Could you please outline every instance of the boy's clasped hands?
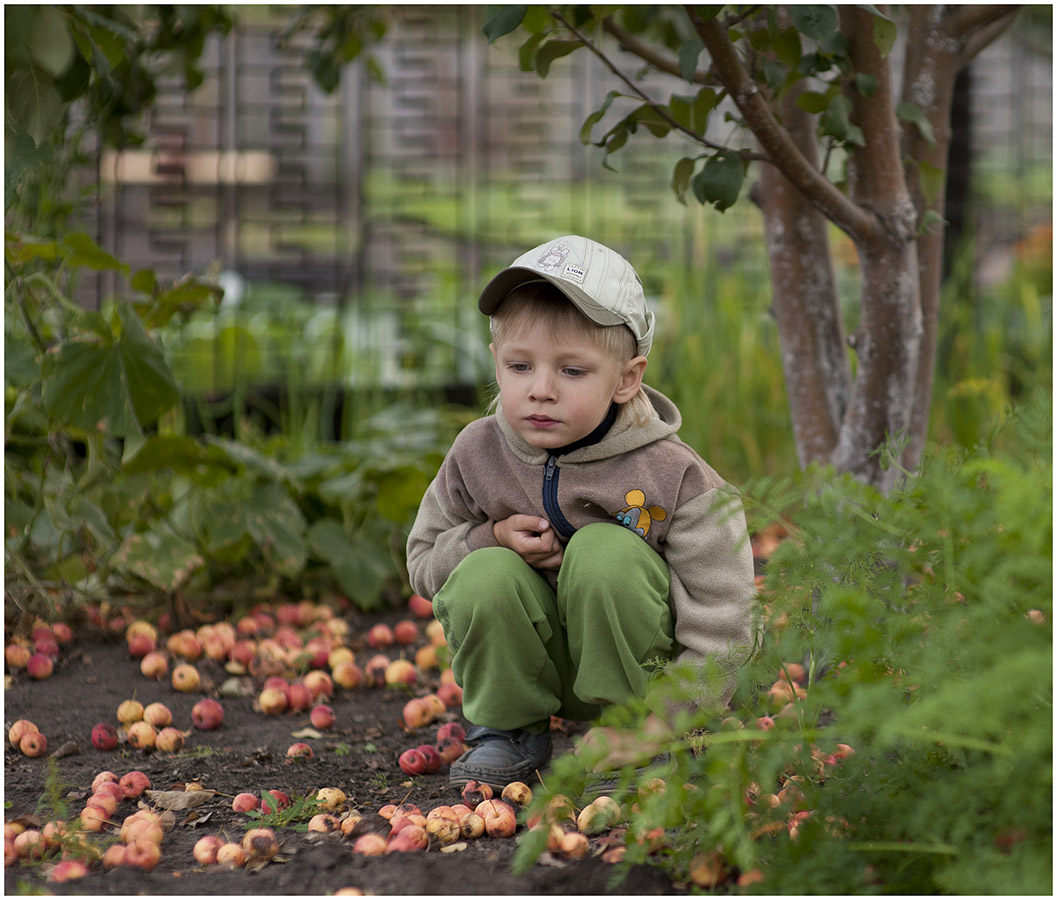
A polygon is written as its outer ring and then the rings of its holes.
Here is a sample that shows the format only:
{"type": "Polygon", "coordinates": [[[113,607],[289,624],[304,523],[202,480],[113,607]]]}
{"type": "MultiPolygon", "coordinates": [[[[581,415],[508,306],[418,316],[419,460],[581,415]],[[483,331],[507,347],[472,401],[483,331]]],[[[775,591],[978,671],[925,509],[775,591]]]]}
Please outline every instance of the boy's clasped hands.
{"type": "Polygon", "coordinates": [[[564,554],[563,546],[554,530],[547,520],[533,515],[515,514],[493,524],[493,534],[500,545],[514,551],[529,565],[535,569],[557,571],[560,567],[564,554]]]}

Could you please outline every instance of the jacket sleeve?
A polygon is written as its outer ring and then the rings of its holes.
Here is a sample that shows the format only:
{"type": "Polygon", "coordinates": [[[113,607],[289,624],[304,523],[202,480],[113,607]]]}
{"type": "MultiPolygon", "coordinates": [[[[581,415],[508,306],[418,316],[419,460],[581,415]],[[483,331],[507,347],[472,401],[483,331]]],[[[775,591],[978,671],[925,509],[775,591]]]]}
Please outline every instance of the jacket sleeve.
{"type": "Polygon", "coordinates": [[[735,670],[749,657],[753,642],[751,621],[755,590],[753,559],[744,512],[739,495],[729,485],[706,491],[682,505],[674,516],[665,540],[665,557],[671,573],[670,595],[675,617],[675,638],[680,649],[672,667],[676,672],[687,662],[696,669],[713,663],[724,677],[726,683],[716,686],[703,676],[690,679],[686,685],[697,706],[721,707],[729,701],[735,686],[735,670]]]}
{"type": "Polygon", "coordinates": [[[430,599],[439,591],[457,565],[473,550],[489,546],[497,546],[491,521],[462,502],[459,492],[451,490],[451,471],[447,460],[423,497],[407,542],[407,564],[412,590],[430,599]]]}

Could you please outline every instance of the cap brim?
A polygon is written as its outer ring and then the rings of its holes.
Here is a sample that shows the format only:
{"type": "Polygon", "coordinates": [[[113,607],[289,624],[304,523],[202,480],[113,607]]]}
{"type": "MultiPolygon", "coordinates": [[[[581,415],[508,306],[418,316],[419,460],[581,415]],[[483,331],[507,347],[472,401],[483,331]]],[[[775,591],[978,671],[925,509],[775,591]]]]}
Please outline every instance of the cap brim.
{"type": "Polygon", "coordinates": [[[604,309],[585,293],[563,279],[552,277],[533,268],[517,267],[510,267],[498,273],[486,286],[479,297],[479,309],[483,314],[492,315],[511,291],[520,285],[532,282],[544,281],[556,286],[586,316],[601,325],[610,326],[624,323],[624,319],[610,310],[604,309]]]}

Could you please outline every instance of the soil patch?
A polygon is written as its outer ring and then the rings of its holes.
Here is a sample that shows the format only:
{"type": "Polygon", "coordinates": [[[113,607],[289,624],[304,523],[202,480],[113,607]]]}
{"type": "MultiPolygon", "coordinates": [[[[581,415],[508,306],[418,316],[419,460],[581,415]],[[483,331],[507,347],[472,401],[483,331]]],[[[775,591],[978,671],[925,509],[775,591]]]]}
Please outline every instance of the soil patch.
{"type": "MultiPolygon", "coordinates": [[[[163,841],[161,863],[150,873],[122,867],[105,872],[97,864],[86,878],[60,884],[46,882],[46,866],[19,863],[5,869],[5,894],[45,888],[54,893],[133,895],[227,894],[322,895],[353,886],[367,893],[408,895],[665,894],[685,892],[656,867],[611,865],[592,855],[581,861],[538,864],[522,876],[511,873],[516,840],[487,838],[470,841],[462,852],[427,851],[367,858],[355,853],[341,835],[312,835],[290,827],[279,830],[282,847],[279,859],[255,872],[198,866],[191,854],[196,840],[209,833],[239,840],[253,820],[231,810],[231,798],[241,791],[283,790],[295,798],[313,796],[320,787],[341,787],[352,806],[367,815],[390,803],[411,802],[426,811],[458,799],[447,787],[446,767],[437,774],[408,778],[396,764],[400,751],[433,740],[437,723],[413,733],[404,730],[400,714],[408,694],[389,687],[336,691],[331,700],[338,722],[320,738],[306,738],[316,753],[312,759],[286,760],[286,750],[309,723],[308,712],[266,716],[253,708],[259,686],[247,679],[245,697],[221,697],[226,724],[217,731],[199,731],[191,725],[191,707],[203,696],[214,696],[230,675],[221,665],[203,658],[196,664],[203,677],[199,692],[177,693],[168,682],[144,679],[121,633],[80,629],[72,642],[63,646],[51,677],[35,682],[21,668],[9,674],[4,691],[5,732],[19,718],[31,719],[47,737],[49,755],[58,752],[54,765],[71,820],[81,812],[94,776],[105,769],[119,775],[139,769],[159,791],[196,781],[216,794],[191,813],[181,812],[163,841]],[[172,710],[175,725],[188,733],[184,749],[176,754],[136,750],[124,744],[114,752],[97,751],[90,742],[91,728],[100,721],[115,724],[117,704],[133,695],[144,704],[161,700],[172,710]]],[[[6,821],[40,815],[49,767],[48,758],[28,759],[5,742],[4,792],[6,821]]],[[[349,614],[350,644],[361,661],[369,651],[361,637],[373,623],[408,617],[405,609],[374,616],[349,614]]],[[[572,736],[567,730],[554,733],[556,754],[568,749],[572,736]]],[[[118,822],[136,809],[136,801],[124,800],[114,817],[118,822]]],[[[436,689],[436,677],[415,689],[417,694],[436,689]]],[[[440,718],[467,723],[453,710],[440,718]]]]}

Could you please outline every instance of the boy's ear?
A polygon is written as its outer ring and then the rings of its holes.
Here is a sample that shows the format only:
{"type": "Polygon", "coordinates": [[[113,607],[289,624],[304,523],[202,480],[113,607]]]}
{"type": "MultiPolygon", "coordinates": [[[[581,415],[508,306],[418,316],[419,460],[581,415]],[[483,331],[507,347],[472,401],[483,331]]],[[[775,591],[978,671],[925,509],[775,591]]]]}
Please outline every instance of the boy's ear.
{"type": "Polygon", "coordinates": [[[638,356],[629,360],[624,364],[620,381],[614,394],[613,401],[617,403],[626,403],[639,392],[647,365],[647,358],[643,356],[638,356]]]}

